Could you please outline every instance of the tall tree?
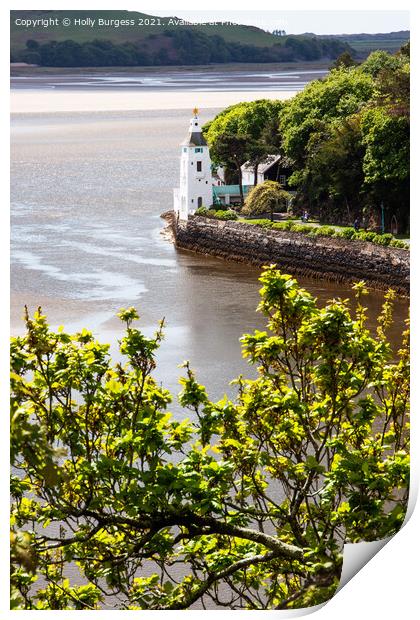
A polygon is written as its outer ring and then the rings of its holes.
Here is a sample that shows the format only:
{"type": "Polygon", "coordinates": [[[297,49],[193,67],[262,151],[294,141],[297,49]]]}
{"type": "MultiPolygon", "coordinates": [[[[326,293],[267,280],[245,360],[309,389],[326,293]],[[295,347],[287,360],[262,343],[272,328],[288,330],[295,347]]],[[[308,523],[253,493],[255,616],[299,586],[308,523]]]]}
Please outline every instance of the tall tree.
{"type": "Polygon", "coordinates": [[[235,168],[238,178],[241,205],[244,206],[244,195],[242,177],[242,164],[249,158],[249,141],[246,135],[239,135],[231,133],[219,134],[214,140],[211,147],[212,160],[219,165],[229,167],[233,166],[235,168]]]}
{"type": "Polygon", "coordinates": [[[254,186],[257,182],[258,166],[265,161],[271,155],[279,152],[280,141],[278,131],[278,119],[283,105],[281,101],[261,100],[237,104],[226,109],[205,126],[204,130],[211,149],[212,157],[217,157],[217,148],[212,146],[221,139],[219,138],[227,133],[246,139],[248,148],[242,154],[241,165],[248,161],[254,170],[254,186]]]}
{"type": "Polygon", "coordinates": [[[380,50],[373,53],[360,66],[333,69],[326,78],[311,83],[300,93],[286,103],[281,112],[279,131],[282,138],[281,148],[293,162],[294,171],[288,183],[298,190],[294,205],[305,206],[318,212],[325,221],[341,223],[351,220],[360,209],[380,212],[382,204],[386,215],[385,226],[389,225],[392,218],[397,217],[401,230],[408,230],[409,195],[408,186],[409,154],[409,57],[405,49],[394,56],[380,50]]]}
{"type": "Polygon", "coordinates": [[[307,145],[308,160],[300,182],[302,187],[312,203],[318,205],[319,216],[322,221],[330,219],[337,222],[351,224],[359,213],[363,203],[363,185],[364,181],[363,162],[365,148],[363,143],[359,116],[355,116],[344,119],[341,123],[333,125],[323,132],[313,134],[307,145]]]}
{"type": "Polygon", "coordinates": [[[336,122],[358,112],[363,104],[370,100],[374,91],[374,82],[371,76],[364,73],[357,68],[345,68],[335,69],[323,79],[310,82],[303,91],[285,103],[280,119],[280,131],[283,136],[283,146],[286,154],[296,162],[296,167],[300,168],[305,165],[307,155],[306,146],[313,132],[326,127],[332,122],[336,122]]]}
{"type": "Polygon", "coordinates": [[[404,115],[394,115],[385,106],[366,110],[361,117],[361,124],[362,140],[365,147],[365,153],[363,161],[364,181],[365,186],[378,210],[382,203],[386,212],[386,223],[388,226],[392,215],[396,216],[402,229],[406,230],[409,224],[409,177],[410,173],[409,162],[410,151],[409,142],[409,119],[404,115]]]}

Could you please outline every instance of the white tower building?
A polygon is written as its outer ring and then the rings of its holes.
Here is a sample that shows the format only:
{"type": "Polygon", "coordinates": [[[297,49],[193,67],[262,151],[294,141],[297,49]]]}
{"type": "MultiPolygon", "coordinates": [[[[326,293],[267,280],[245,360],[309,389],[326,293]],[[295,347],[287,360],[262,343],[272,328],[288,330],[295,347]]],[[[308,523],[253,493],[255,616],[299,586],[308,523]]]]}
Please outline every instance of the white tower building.
{"type": "Polygon", "coordinates": [[[198,109],[195,107],[190,123],[189,132],[185,140],[181,143],[180,176],[180,184],[179,188],[174,189],[174,211],[179,214],[179,218],[185,220],[201,206],[208,208],[212,205],[213,199],[211,162],[209,152],[209,148],[203,135],[198,115],[198,109]]]}

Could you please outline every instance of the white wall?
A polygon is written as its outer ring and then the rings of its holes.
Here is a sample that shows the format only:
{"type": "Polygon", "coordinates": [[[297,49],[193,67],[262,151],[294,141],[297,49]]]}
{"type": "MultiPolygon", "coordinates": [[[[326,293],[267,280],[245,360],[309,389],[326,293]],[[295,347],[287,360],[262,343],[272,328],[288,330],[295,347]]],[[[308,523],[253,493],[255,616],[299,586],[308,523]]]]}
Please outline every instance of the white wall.
{"type": "Polygon", "coordinates": [[[199,205],[199,197],[202,201],[202,206],[209,208],[213,202],[212,185],[211,164],[208,146],[202,146],[198,147],[192,146],[183,147],[182,150],[180,165],[180,217],[186,219],[187,215],[195,212],[199,205]],[[197,171],[197,162],[201,162],[201,171],[197,171]]]}

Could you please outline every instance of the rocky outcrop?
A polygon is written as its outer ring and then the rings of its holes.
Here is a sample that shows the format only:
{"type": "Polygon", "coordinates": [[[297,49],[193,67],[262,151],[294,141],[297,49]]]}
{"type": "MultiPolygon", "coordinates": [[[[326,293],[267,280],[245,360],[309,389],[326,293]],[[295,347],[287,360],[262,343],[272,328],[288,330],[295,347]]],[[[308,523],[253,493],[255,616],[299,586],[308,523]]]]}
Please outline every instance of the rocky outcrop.
{"type": "Polygon", "coordinates": [[[287,273],[344,282],[364,280],[371,286],[382,289],[393,288],[400,294],[407,295],[409,291],[409,252],[404,249],[380,246],[369,242],[326,237],[310,237],[303,234],[277,230],[265,229],[257,226],[231,221],[223,221],[196,216],[191,216],[187,222],[177,222],[167,213],[165,218],[172,228],[176,246],[184,249],[219,257],[223,259],[249,263],[259,266],[273,263],[287,273]]]}

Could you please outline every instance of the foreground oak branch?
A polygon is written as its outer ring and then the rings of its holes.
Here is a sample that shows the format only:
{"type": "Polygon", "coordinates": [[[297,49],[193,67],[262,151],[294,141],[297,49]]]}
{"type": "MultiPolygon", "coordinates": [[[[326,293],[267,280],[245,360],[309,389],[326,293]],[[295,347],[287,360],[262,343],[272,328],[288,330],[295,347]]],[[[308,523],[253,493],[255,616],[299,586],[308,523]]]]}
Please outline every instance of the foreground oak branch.
{"type": "Polygon", "coordinates": [[[119,345],[126,362],[112,364],[107,345],[97,342],[87,329],[74,335],[51,331],[40,309],[32,318],[26,315],[27,335],[12,339],[12,607],[28,609],[96,609],[105,604],[127,609],[185,609],[193,606],[262,609],[298,607],[317,604],[331,597],[340,581],[343,541],[375,540],[397,531],[404,518],[408,492],[408,334],[404,333],[400,351],[392,351],[386,335],[392,320],[392,292],[388,293],[374,335],[366,328],[366,311],[362,304],[363,284],[355,285],[356,309],[352,317],[347,301],[333,300],[323,308],[291,278],[270,267],[263,271],[260,309],[267,317],[267,330],[242,337],[243,355],[259,369],[256,380],[237,379],[237,399],[212,403],[186,362],[179,400],[191,417],[176,421],[167,410],[172,395],[154,381],[155,355],[163,335],[163,323],[151,339],[132,326],[138,315],[133,308],[119,312],[127,330],[119,345]],[[69,565],[77,565],[82,576],[72,584],[66,576],[69,565]]]}

